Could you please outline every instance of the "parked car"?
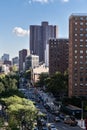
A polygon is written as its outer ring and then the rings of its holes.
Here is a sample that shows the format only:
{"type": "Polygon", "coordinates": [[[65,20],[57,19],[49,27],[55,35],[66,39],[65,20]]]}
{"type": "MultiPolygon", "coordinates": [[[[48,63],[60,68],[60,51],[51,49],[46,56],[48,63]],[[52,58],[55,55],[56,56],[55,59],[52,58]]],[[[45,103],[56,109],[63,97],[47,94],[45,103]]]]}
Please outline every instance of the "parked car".
{"type": "Polygon", "coordinates": [[[38,130],[37,126],[36,128],[35,126],[34,130],[38,130]]]}
{"type": "Polygon", "coordinates": [[[48,130],[48,128],[46,127],[42,127],[42,130],[48,130]]]}
{"type": "Polygon", "coordinates": [[[74,117],[66,116],[64,119],[64,123],[68,124],[72,126],[76,126],[78,122],[76,120],[74,117]]]}
{"type": "Polygon", "coordinates": [[[54,119],[54,121],[59,122],[61,121],[60,118],[61,117],[56,116],[54,119]]]}
{"type": "Polygon", "coordinates": [[[57,130],[54,124],[52,124],[49,126],[49,130],[57,130]]]}
{"type": "Polygon", "coordinates": [[[64,120],[65,116],[62,112],[61,114],[59,114],[60,119],[64,120]]]}

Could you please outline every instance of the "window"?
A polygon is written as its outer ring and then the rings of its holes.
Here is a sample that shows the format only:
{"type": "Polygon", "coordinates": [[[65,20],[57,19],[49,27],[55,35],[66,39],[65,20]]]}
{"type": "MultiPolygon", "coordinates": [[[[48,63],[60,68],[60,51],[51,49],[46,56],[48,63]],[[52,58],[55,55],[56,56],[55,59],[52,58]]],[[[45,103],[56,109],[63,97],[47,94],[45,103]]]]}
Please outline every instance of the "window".
{"type": "Polygon", "coordinates": [[[80,39],[80,42],[83,42],[83,39],[80,39]]]}
{"type": "Polygon", "coordinates": [[[87,51],[86,49],[86,53],[87,55],[87,51]]]}
{"type": "Polygon", "coordinates": [[[83,44],[80,44],[80,47],[83,47],[83,44]]]}
{"type": "Polygon", "coordinates": [[[84,20],[84,18],[82,17],[80,17],[80,20],[84,20]]]}
{"type": "Polygon", "coordinates": [[[80,50],[80,54],[83,54],[83,50],[80,50]]]}
{"type": "Polygon", "coordinates": [[[83,83],[80,83],[80,86],[83,86],[83,83]]]}
{"type": "Polygon", "coordinates": [[[80,59],[83,59],[83,56],[80,56],[80,59]]]}
{"type": "Polygon", "coordinates": [[[77,41],[77,39],[74,40],[77,41]]]}
{"type": "Polygon", "coordinates": [[[75,53],[77,53],[77,50],[75,50],[75,53]]]}
{"type": "Polygon", "coordinates": [[[77,56],[75,56],[75,59],[77,59],[77,56]]]}
{"type": "Polygon", "coordinates": [[[75,64],[77,64],[77,61],[75,61],[75,64]]]}
{"type": "Polygon", "coordinates": [[[77,25],[77,22],[75,22],[75,25],[77,25]]]}
{"type": "Polygon", "coordinates": [[[75,83],[75,86],[77,86],[77,83],[75,83]]]}
{"type": "Polygon", "coordinates": [[[85,29],[81,28],[80,27],[80,31],[83,31],[85,29]]]}
{"type": "Polygon", "coordinates": [[[83,74],[83,72],[80,72],[81,77],[83,74]]]}
{"type": "Polygon", "coordinates": [[[75,47],[77,47],[77,44],[75,44],[75,47]]]}
{"type": "Polygon", "coordinates": [[[75,31],[77,31],[77,28],[75,28],[75,31]]]}
{"type": "Polygon", "coordinates": [[[83,67],[80,67],[80,70],[83,70],[83,67]]]}
{"type": "Polygon", "coordinates": [[[77,36],[77,34],[74,35],[77,36]]]}
{"type": "Polygon", "coordinates": [[[80,81],[83,81],[83,78],[81,76],[80,81]]]}
{"type": "Polygon", "coordinates": [[[80,34],[80,36],[83,36],[85,34],[80,34]]]}
{"type": "Polygon", "coordinates": [[[83,25],[83,22],[80,22],[80,25],[83,25]]]}
{"type": "Polygon", "coordinates": [[[80,64],[83,64],[82,60],[81,62],[80,60],[80,64]]]}

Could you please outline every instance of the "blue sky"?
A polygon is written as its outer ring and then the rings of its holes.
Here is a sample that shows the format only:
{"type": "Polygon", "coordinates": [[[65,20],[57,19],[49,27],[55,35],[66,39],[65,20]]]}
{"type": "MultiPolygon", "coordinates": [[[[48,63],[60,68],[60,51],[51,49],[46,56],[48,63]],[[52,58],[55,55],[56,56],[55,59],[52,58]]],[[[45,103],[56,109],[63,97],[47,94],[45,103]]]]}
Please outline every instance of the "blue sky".
{"type": "Polygon", "coordinates": [[[58,34],[59,38],[62,37],[67,38],[68,36],[68,32],[69,16],[73,13],[87,13],[87,0],[0,0],[0,57],[4,54],[2,53],[6,53],[10,54],[10,58],[12,58],[19,55],[18,54],[19,50],[24,49],[22,48],[29,49],[29,26],[32,25],[41,25],[42,20],[43,21],[47,21],[50,23],[48,24],[57,25],[58,27],[58,34]]]}

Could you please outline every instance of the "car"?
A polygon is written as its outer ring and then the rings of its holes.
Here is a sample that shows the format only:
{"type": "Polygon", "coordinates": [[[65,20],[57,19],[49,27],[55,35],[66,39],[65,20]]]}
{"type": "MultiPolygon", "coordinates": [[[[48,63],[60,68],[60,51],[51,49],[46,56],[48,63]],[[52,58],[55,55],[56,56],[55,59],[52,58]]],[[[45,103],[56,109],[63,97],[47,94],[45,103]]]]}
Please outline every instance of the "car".
{"type": "Polygon", "coordinates": [[[52,124],[49,126],[49,130],[57,130],[54,124],[52,124]]]}
{"type": "Polygon", "coordinates": [[[38,128],[36,127],[32,130],[38,130],[38,128]]]}
{"type": "Polygon", "coordinates": [[[59,114],[60,119],[64,120],[65,116],[62,112],[61,114],[59,114]]]}
{"type": "Polygon", "coordinates": [[[64,123],[68,124],[72,126],[76,126],[78,122],[77,122],[75,118],[70,116],[66,116],[64,119],[64,123]]]}
{"type": "Polygon", "coordinates": [[[56,116],[54,119],[54,121],[59,122],[61,121],[60,118],[61,117],[56,116]]]}
{"type": "Polygon", "coordinates": [[[46,127],[42,127],[42,130],[48,130],[48,128],[46,127]]]}
{"type": "Polygon", "coordinates": [[[51,130],[57,130],[57,128],[51,128],[51,130]]]}
{"type": "Polygon", "coordinates": [[[43,119],[40,120],[42,126],[46,126],[46,121],[43,119]]]}

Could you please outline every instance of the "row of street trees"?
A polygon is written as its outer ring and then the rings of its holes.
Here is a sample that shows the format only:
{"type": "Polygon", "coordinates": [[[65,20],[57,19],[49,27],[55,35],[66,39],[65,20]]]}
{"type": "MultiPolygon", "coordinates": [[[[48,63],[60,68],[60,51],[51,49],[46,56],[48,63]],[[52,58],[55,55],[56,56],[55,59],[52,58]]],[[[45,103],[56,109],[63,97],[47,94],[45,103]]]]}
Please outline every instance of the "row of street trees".
{"type": "Polygon", "coordinates": [[[53,93],[55,96],[59,95],[67,93],[66,94],[68,93],[68,72],[67,71],[63,74],[60,72],[56,72],[54,75],[50,76],[46,73],[42,73],[39,77],[39,81],[35,84],[35,86],[43,88],[44,85],[46,89],[46,91],[53,93]]]}
{"type": "Polygon", "coordinates": [[[5,129],[10,130],[18,130],[22,129],[27,130],[32,130],[34,126],[34,123],[37,117],[37,110],[32,101],[29,100],[25,98],[23,94],[22,93],[18,91],[19,80],[19,76],[18,73],[12,73],[12,72],[8,75],[6,75],[0,76],[0,103],[2,106],[2,110],[0,114],[0,130],[7,122],[7,128],[5,129]]]}

